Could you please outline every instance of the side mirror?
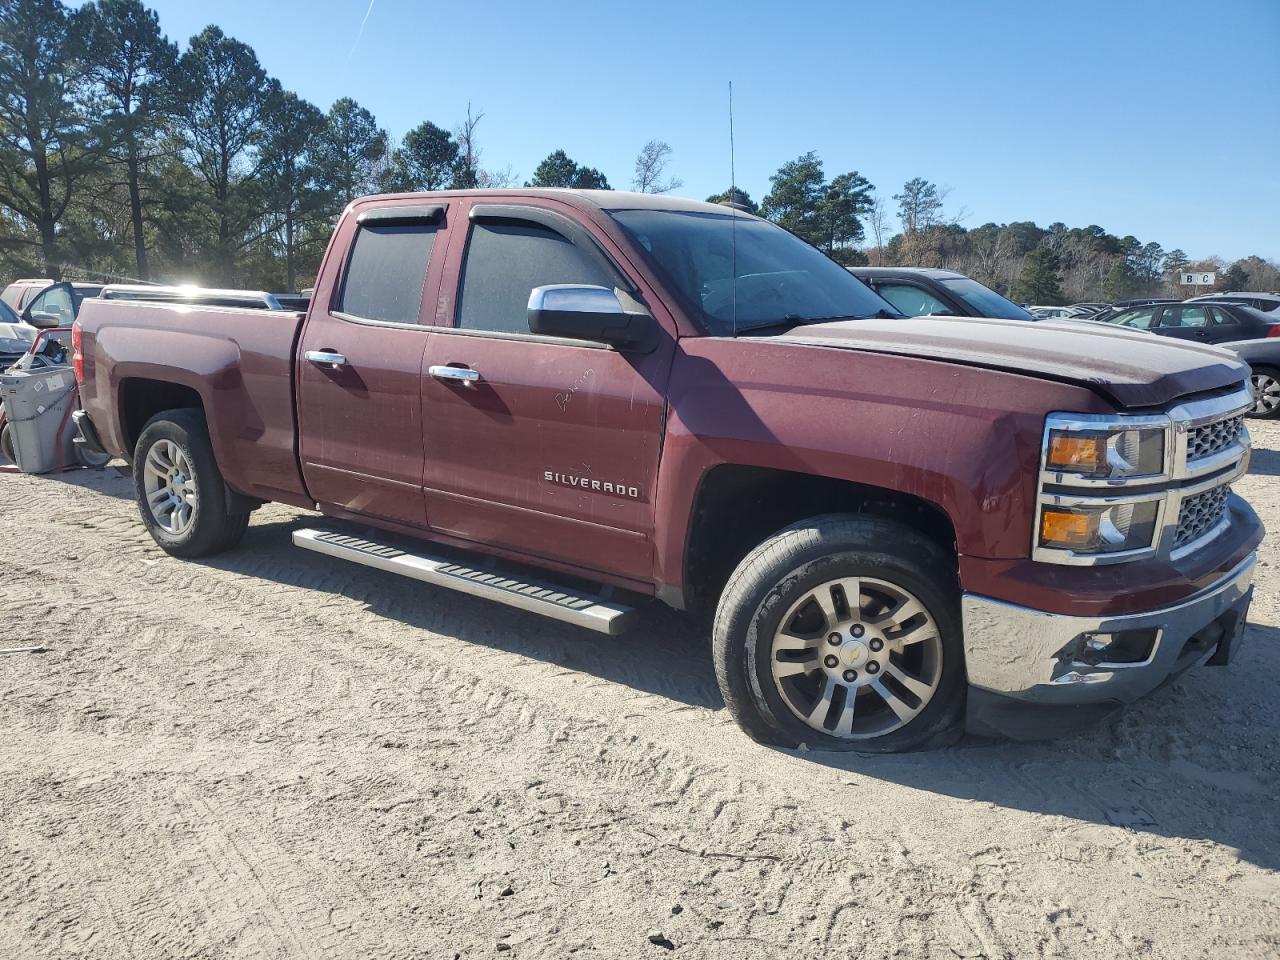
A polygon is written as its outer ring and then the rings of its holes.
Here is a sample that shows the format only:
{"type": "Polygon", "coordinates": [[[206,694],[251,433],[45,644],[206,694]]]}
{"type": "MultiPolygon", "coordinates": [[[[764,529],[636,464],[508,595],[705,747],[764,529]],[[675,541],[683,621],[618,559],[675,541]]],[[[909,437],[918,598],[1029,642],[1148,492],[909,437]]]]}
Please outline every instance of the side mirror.
{"type": "Polygon", "coordinates": [[[62,325],[62,319],[59,314],[42,311],[28,311],[26,318],[31,325],[40,329],[48,329],[58,327],[62,325]]]}
{"type": "Polygon", "coordinates": [[[653,319],[648,313],[627,312],[615,292],[602,286],[569,284],[538,286],[532,290],[528,303],[528,323],[530,331],[535,334],[601,342],[620,347],[633,347],[641,345],[649,339],[654,327],[653,319]]]}

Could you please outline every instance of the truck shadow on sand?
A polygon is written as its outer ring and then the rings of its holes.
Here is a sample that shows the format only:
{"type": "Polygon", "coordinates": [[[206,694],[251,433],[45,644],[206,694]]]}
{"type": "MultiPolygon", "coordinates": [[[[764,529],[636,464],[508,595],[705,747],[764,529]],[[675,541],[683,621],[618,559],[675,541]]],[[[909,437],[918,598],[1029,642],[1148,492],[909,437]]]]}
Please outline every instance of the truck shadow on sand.
{"type": "Polygon", "coordinates": [[[1249,475],[1274,476],[1280,476],[1280,451],[1264,448],[1255,447],[1252,451],[1249,468],[1249,475]]]}
{"type": "MultiPolygon", "coordinates": [[[[1239,849],[1241,858],[1268,869],[1280,869],[1280,719],[1271,679],[1280,672],[1280,628],[1254,625],[1243,648],[1251,659],[1226,669],[1197,669],[1087,733],[1051,742],[1015,743],[968,737],[952,748],[894,756],[779,751],[822,767],[1007,810],[1064,817],[1080,822],[1080,842],[1105,846],[1128,842],[1113,827],[1168,838],[1181,846],[1203,840],[1239,849]]],[[[251,525],[244,548],[203,561],[206,565],[355,600],[373,614],[407,626],[558,666],[699,709],[722,710],[704,627],[655,602],[642,607],[639,624],[624,637],[611,638],[454,592],[299,550],[291,545],[291,531],[315,523],[311,516],[251,525]]],[[[360,534],[365,528],[325,520],[325,526],[360,534]]]]}

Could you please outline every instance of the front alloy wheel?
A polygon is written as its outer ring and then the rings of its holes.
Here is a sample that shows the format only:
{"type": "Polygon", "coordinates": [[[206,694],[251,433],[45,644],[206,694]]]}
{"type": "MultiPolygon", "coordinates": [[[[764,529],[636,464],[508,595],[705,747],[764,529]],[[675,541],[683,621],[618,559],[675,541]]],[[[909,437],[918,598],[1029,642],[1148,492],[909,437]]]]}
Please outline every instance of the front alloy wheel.
{"type": "Polygon", "coordinates": [[[782,618],[772,641],[771,672],[779,695],[797,718],[814,729],[839,738],[864,739],[890,734],[913,720],[930,702],[942,678],[943,648],[936,622],[920,600],[906,589],[879,579],[850,577],[823,582],[796,601],[782,618]]]}
{"type": "Polygon", "coordinates": [[[889,753],[950,744],[960,733],[966,694],[962,624],[954,554],[931,536],[888,517],[866,514],[832,514],[805,519],[769,537],[740,561],[723,590],[713,625],[713,651],[717,678],[727,709],[749,735],[760,742],[787,747],[889,753]]]}

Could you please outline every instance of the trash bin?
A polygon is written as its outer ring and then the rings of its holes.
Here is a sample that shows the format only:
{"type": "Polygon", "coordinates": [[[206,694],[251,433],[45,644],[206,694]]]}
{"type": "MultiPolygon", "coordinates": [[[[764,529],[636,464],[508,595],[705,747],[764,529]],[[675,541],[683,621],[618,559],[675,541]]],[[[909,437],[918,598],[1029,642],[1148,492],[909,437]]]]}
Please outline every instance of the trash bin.
{"type": "Polygon", "coordinates": [[[13,370],[0,376],[0,398],[3,402],[18,466],[25,473],[38,474],[76,463],[73,440],[74,432],[70,423],[70,408],[75,395],[74,373],[68,368],[45,368],[32,370],[13,370]]]}

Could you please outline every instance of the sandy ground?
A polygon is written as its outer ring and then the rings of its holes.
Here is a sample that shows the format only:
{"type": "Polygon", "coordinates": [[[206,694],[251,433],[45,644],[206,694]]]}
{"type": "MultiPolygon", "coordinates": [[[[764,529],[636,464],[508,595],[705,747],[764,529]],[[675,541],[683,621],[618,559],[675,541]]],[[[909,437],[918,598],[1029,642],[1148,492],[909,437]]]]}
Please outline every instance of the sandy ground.
{"type": "MultiPolygon", "coordinates": [[[[970,739],[948,750],[885,759],[785,753],[757,746],[738,733],[720,706],[705,640],[679,618],[655,608],[629,637],[613,640],[291,548],[288,533],[311,518],[280,506],[258,512],[242,548],[206,563],[175,561],[155,548],[138,521],[127,481],[111,472],[46,478],[0,475],[0,646],[46,645],[46,654],[0,654],[0,958],[269,958],[660,957],[670,948],[687,957],[1117,958],[1280,957],[1280,640],[1276,546],[1265,544],[1246,655],[1229,668],[1195,671],[1099,730],[1065,741],[1026,746],[970,739]]],[[[1239,488],[1280,529],[1280,427],[1255,427],[1254,472],[1239,488]]]]}

